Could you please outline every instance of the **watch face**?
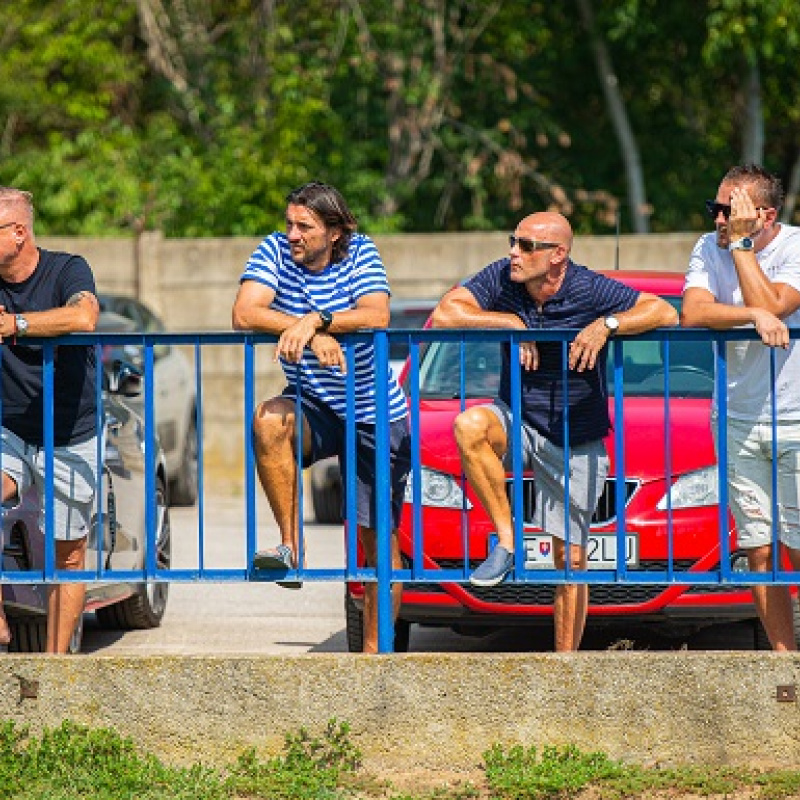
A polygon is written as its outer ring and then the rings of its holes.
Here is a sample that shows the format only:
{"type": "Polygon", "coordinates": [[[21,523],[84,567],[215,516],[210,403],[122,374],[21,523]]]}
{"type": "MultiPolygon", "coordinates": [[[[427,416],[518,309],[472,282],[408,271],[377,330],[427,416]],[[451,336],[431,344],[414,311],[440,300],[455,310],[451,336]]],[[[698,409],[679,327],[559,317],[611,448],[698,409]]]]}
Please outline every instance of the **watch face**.
{"type": "Polygon", "coordinates": [[[606,317],[604,321],[605,325],[612,333],[617,331],[619,327],[619,322],[617,318],[613,316],[608,316],[610,317],[606,317]]]}

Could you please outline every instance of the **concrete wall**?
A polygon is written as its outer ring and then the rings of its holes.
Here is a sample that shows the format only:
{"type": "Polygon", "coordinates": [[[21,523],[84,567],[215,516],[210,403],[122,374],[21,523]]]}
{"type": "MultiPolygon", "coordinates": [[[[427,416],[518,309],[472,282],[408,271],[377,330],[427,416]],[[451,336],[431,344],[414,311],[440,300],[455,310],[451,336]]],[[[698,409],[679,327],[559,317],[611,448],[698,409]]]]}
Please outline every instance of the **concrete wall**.
{"type": "MultiPolygon", "coordinates": [[[[230,331],[230,314],[243,265],[260,240],[246,237],[175,240],[166,239],[158,232],[148,232],[138,239],[40,238],[41,246],[82,253],[93,267],[100,291],[131,294],[143,300],[164,319],[167,329],[177,331],[230,331]]],[[[375,236],[396,298],[438,297],[460,280],[507,253],[507,233],[455,233],[375,236]]],[[[236,479],[240,483],[243,467],[243,359],[241,348],[217,346],[204,349],[203,376],[206,471],[209,481],[236,479]]],[[[683,272],[697,234],[667,234],[642,236],[622,235],[618,244],[613,237],[577,237],[573,253],[576,261],[601,269],[653,269],[683,272]]],[[[282,372],[272,362],[267,347],[258,359],[257,399],[277,393],[283,385],[282,372]]]]}
{"type": "Polygon", "coordinates": [[[755,768],[800,767],[799,713],[794,693],[800,678],[800,658],[795,654],[679,652],[674,653],[614,652],[567,654],[414,654],[383,656],[320,654],[286,657],[58,657],[4,656],[0,663],[0,704],[4,718],[29,726],[34,734],[67,719],[90,726],[112,727],[170,762],[231,763],[242,749],[254,746],[263,756],[281,752],[284,734],[304,727],[319,736],[330,718],[351,723],[353,742],[365,753],[365,767],[376,770],[475,769],[490,744],[534,746],[575,744],[584,751],[603,751],[616,759],[648,765],[742,765],[755,768]]]}

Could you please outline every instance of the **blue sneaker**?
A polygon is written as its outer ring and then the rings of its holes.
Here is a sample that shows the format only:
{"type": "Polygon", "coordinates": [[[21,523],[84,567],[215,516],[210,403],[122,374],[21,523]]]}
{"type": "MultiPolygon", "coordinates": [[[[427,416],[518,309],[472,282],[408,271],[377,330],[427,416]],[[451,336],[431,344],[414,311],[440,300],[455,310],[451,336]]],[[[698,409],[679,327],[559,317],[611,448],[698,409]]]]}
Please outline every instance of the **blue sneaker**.
{"type": "MultiPolygon", "coordinates": [[[[270,550],[255,552],[253,560],[253,570],[279,570],[285,573],[294,569],[293,564],[293,554],[291,549],[282,544],[270,550]]],[[[284,588],[293,589],[298,589],[302,588],[302,582],[289,580],[277,580],[276,584],[284,588]]]]}
{"type": "Polygon", "coordinates": [[[469,582],[475,586],[488,587],[500,584],[514,565],[514,555],[498,544],[485,560],[480,564],[469,578],[469,582]]]}

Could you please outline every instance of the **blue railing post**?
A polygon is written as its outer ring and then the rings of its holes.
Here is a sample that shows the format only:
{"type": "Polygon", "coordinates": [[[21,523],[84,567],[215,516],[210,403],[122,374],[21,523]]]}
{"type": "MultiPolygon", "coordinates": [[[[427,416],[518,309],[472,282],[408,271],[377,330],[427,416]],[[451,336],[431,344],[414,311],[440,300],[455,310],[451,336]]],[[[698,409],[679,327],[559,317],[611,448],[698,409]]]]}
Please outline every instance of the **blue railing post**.
{"type": "Polygon", "coordinates": [[[389,425],[388,378],[388,338],[385,330],[376,330],[374,334],[375,340],[375,433],[376,453],[375,476],[377,531],[377,556],[376,575],[378,583],[378,652],[389,653],[393,651],[392,584],[393,571],[391,540],[392,534],[390,469],[389,460],[389,425]]]}

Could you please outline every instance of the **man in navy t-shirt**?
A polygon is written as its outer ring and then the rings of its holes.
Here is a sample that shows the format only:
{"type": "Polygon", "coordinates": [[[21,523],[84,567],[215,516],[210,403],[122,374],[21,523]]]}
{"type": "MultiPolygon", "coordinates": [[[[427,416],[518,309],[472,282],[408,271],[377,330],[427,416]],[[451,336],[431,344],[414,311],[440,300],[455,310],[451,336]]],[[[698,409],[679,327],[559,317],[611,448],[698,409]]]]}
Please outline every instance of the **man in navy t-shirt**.
{"type": "MultiPolygon", "coordinates": [[[[514,537],[511,511],[506,492],[506,472],[511,466],[512,428],[519,423],[523,467],[535,472],[537,522],[553,539],[554,563],[558,569],[564,569],[568,538],[570,567],[585,571],[589,523],[604,485],[609,463],[603,441],[610,428],[605,377],[606,343],[615,333],[634,334],[677,323],[677,312],[665,301],[652,294],[642,293],[572,262],[569,257],[573,236],[568,220],[558,213],[535,213],[521,220],[510,240],[509,257],[493,263],[445,295],[433,313],[433,327],[514,329],[581,328],[569,347],[567,388],[563,386],[562,342],[521,342],[522,420],[512,419],[510,348],[505,348],[499,396],[492,404],[472,407],[455,418],[455,434],[466,476],[493,523],[499,542],[469,579],[475,586],[499,585],[513,566],[514,537]],[[569,456],[569,498],[565,497],[564,448],[569,456]],[[568,398],[568,443],[564,440],[564,397],[568,398]],[[567,503],[569,507],[569,531],[565,523],[567,503]]],[[[554,604],[555,650],[576,650],[580,643],[587,614],[588,586],[563,583],[556,588],[554,604]]]]}
{"type": "MultiPolygon", "coordinates": [[[[94,330],[99,313],[93,274],[83,257],[38,249],[34,240],[32,196],[27,192],[0,186],[0,340],[2,344],[2,503],[17,504],[30,486],[36,487],[43,515],[45,471],[43,400],[43,347],[26,343],[26,336],[47,337],[94,330]]],[[[83,570],[97,480],[97,458],[95,380],[96,369],[94,347],[72,345],[59,347],[55,360],[54,389],[54,497],[53,502],[56,568],[60,570],[83,570]]],[[[47,653],[65,653],[84,608],[85,585],[67,582],[53,586],[48,594],[47,653]]],[[[0,646],[8,647],[10,632],[0,605],[0,646]]]]}

